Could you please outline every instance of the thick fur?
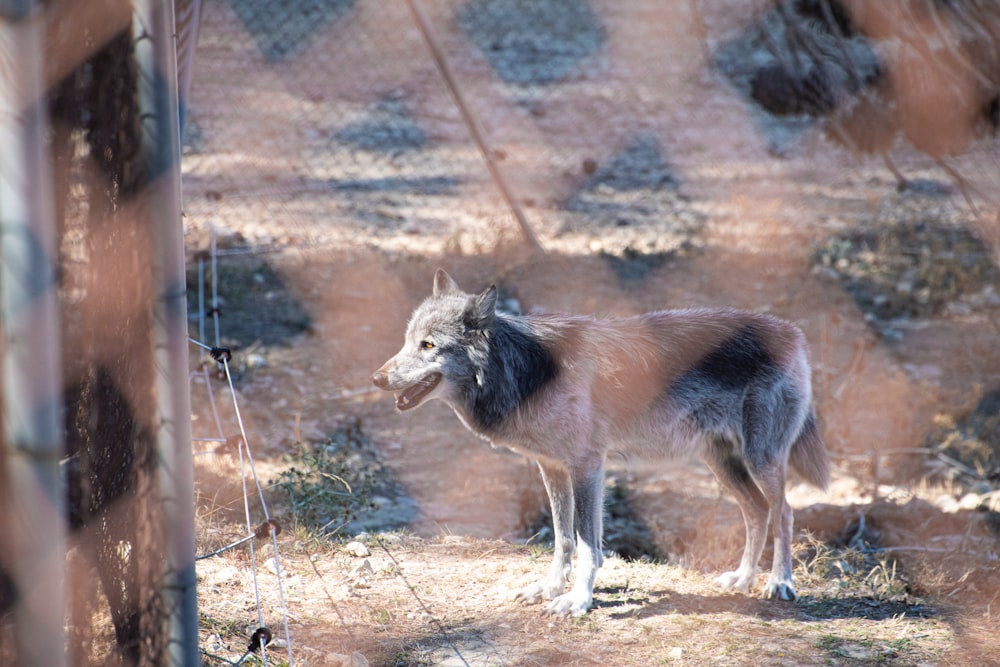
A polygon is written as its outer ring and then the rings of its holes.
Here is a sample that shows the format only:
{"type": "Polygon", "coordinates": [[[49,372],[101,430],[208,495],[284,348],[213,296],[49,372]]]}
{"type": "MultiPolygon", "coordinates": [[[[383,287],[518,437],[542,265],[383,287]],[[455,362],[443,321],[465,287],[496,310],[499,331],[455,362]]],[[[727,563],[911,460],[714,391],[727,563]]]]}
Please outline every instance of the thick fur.
{"type": "Polygon", "coordinates": [[[376,386],[396,393],[396,407],[407,411],[433,398],[447,402],[470,430],[496,444],[515,450],[537,462],[551,503],[555,537],[554,560],[546,577],[518,593],[525,601],[551,600],[546,611],[560,615],[581,615],[591,606],[594,580],[602,561],[603,472],[608,451],[622,451],[635,458],[699,455],[739,503],[746,525],[746,545],[739,567],[715,580],[725,589],[747,592],[754,583],[769,524],[773,526],[774,560],[764,597],[794,600],[791,557],[792,513],[784,492],[788,464],[808,482],[825,489],[830,468],[812,409],[807,347],[800,329],[772,316],[730,309],[698,309],[663,311],[618,319],[549,314],[514,317],[495,312],[496,287],[474,296],[466,293],[440,268],[434,276],[433,293],[413,312],[402,349],[372,376],[376,386]],[[578,570],[571,590],[565,591],[575,551],[578,570]]]}

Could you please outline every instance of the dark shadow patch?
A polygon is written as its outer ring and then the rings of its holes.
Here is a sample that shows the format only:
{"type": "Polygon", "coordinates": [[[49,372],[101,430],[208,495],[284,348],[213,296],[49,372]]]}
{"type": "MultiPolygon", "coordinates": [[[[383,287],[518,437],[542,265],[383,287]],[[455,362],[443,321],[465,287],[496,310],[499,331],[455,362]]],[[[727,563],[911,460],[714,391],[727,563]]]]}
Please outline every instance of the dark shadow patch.
{"type": "Polygon", "coordinates": [[[811,620],[824,619],[863,618],[869,620],[884,620],[904,615],[909,617],[928,618],[938,616],[940,611],[930,605],[916,592],[908,574],[896,558],[881,546],[882,532],[862,516],[848,526],[838,537],[826,543],[813,540],[804,548],[795,553],[795,576],[800,589],[796,607],[811,620]]]}
{"type": "Polygon", "coordinates": [[[363,532],[383,532],[405,527],[418,516],[417,506],[379,459],[372,441],[364,431],[360,418],[352,418],[339,425],[324,441],[294,443],[294,453],[284,455],[285,469],[270,483],[283,502],[286,513],[294,524],[316,534],[351,537],[363,532]]]}
{"type": "MultiPolygon", "coordinates": [[[[621,283],[627,287],[637,286],[643,282],[651,273],[667,264],[678,256],[678,252],[659,252],[643,253],[628,245],[618,254],[611,253],[604,250],[599,251],[599,256],[605,260],[621,283]]],[[[685,249],[691,247],[686,244],[685,249]]]]}
{"type": "Polygon", "coordinates": [[[427,177],[396,177],[329,181],[328,186],[330,190],[364,193],[390,192],[445,196],[450,196],[456,194],[456,189],[459,184],[458,179],[450,176],[431,176],[427,177]]]}
{"type": "MultiPolygon", "coordinates": [[[[656,544],[652,531],[635,509],[628,488],[619,477],[611,475],[606,478],[605,485],[603,536],[603,547],[605,551],[614,552],[627,561],[661,561],[664,555],[656,544]]],[[[546,501],[545,508],[527,528],[532,536],[528,542],[552,545],[554,538],[551,510],[546,501]]]]}
{"type": "Polygon", "coordinates": [[[952,185],[936,179],[926,178],[915,178],[913,179],[907,179],[902,185],[906,192],[927,197],[938,198],[946,198],[956,194],[956,188],[952,185]]]}
{"type": "Polygon", "coordinates": [[[428,204],[427,197],[457,197],[463,182],[460,178],[448,175],[422,175],[439,169],[440,165],[427,163],[424,167],[417,164],[407,167],[407,171],[414,175],[339,180],[335,179],[307,181],[305,185],[308,192],[328,191],[337,193],[342,210],[348,213],[370,233],[390,232],[423,233],[438,229],[445,224],[439,216],[419,214],[428,204]]]}
{"type": "Polygon", "coordinates": [[[973,409],[954,415],[940,415],[935,419],[936,427],[927,437],[927,446],[932,453],[926,464],[930,469],[929,479],[953,482],[970,491],[984,494],[982,510],[990,512],[991,528],[1000,518],[1000,498],[993,499],[991,493],[1000,487],[1000,387],[994,389],[981,398],[973,409]]]}
{"type": "Polygon", "coordinates": [[[757,597],[720,591],[715,595],[688,594],[670,590],[597,589],[609,594],[594,601],[598,607],[635,607],[612,612],[612,617],[641,619],[675,613],[686,614],[724,612],[756,617],[761,619],[813,621],[851,618],[875,621],[904,618],[938,618],[943,612],[917,592],[906,571],[889,551],[880,546],[881,532],[870,523],[860,520],[850,524],[844,532],[826,543],[812,539],[804,546],[796,544],[794,575],[799,596],[795,602],[778,602],[757,597]]]}
{"type": "Polygon", "coordinates": [[[450,625],[446,627],[438,624],[438,633],[408,641],[395,657],[394,665],[402,666],[439,665],[482,665],[507,664],[509,648],[501,648],[489,639],[484,631],[464,624],[458,626],[450,625]]]}
{"type": "Polygon", "coordinates": [[[642,135],[637,138],[606,165],[597,168],[595,172],[583,185],[578,193],[567,202],[567,209],[576,210],[588,208],[583,198],[583,193],[591,193],[603,187],[614,191],[659,190],[666,188],[676,189],[679,183],[661,152],[657,138],[651,135],[642,135]]]}
{"type": "Polygon", "coordinates": [[[0,620],[4,620],[5,615],[13,609],[20,599],[20,594],[13,579],[4,571],[0,568],[0,620]]]}
{"type": "Polygon", "coordinates": [[[625,286],[641,283],[649,274],[672,258],[686,255],[700,244],[700,234],[705,218],[679,190],[679,182],[661,151],[656,136],[645,134],[638,137],[604,166],[588,162],[587,171],[592,173],[565,202],[564,207],[568,213],[560,233],[587,233],[592,237],[591,248],[605,259],[625,286]]]}
{"type": "Polygon", "coordinates": [[[841,597],[820,597],[802,594],[792,603],[765,600],[752,596],[720,592],[716,595],[687,594],[668,590],[641,591],[619,588],[599,588],[594,591],[602,594],[595,597],[595,607],[615,609],[608,614],[613,618],[645,619],[672,614],[732,613],[767,620],[786,620],[793,619],[806,622],[852,618],[876,621],[903,618],[935,618],[941,616],[938,610],[920,603],[886,602],[872,598],[848,594],[841,597]]]}
{"type": "Polygon", "coordinates": [[[66,452],[61,464],[61,470],[65,478],[67,495],[66,508],[71,530],[78,530],[97,517],[107,512],[115,503],[134,495],[135,473],[137,451],[133,451],[133,444],[148,436],[139,420],[132,412],[129,399],[122,393],[107,369],[99,367],[91,370],[85,380],[66,389],[64,397],[66,438],[66,452]]]}
{"type": "Polygon", "coordinates": [[[881,71],[877,57],[868,41],[860,34],[839,2],[820,3],[813,0],[799,0],[795,2],[780,3],[760,15],[734,38],[720,45],[712,54],[712,64],[745,99],[760,129],[770,141],[773,149],[780,151],[813,125],[816,117],[833,112],[878,78],[881,71]]]}
{"type": "Polygon", "coordinates": [[[400,99],[387,98],[380,101],[366,117],[343,128],[334,135],[334,139],[341,144],[355,149],[392,155],[423,149],[427,143],[427,136],[421,127],[412,117],[404,103],[400,99]]]}
{"type": "Polygon", "coordinates": [[[321,170],[326,170],[330,160],[346,165],[353,164],[354,168],[347,171],[338,170],[338,177],[323,179],[307,179],[300,182],[306,191],[336,193],[342,210],[350,215],[371,232],[432,233],[446,226],[428,197],[456,197],[459,193],[467,174],[447,160],[442,161],[438,147],[408,106],[405,93],[397,90],[387,92],[348,122],[317,131],[317,136],[327,137],[312,150],[310,158],[321,170]]]}
{"type": "Polygon", "coordinates": [[[800,611],[813,619],[824,620],[859,618],[876,621],[886,620],[904,616],[910,618],[932,618],[941,615],[937,609],[918,602],[909,602],[898,600],[880,600],[874,597],[849,595],[841,596],[830,596],[800,595],[795,604],[800,611]]]}
{"type": "Polygon", "coordinates": [[[609,615],[614,618],[630,617],[634,615],[634,609],[644,607],[649,604],[649,595],[644,591],[624,586],[609,587],[597,586],[594,590],[593,609],[610,609],[609,615]],[[633,610],[628,612],[621,611],[626,608],[633,610]]]}
{"type": "Polygon", "coordinates": [[[606,481],[605,496],[604,544],[606,549],[617,554],[627,561],[659,561],[663,559],[663,555],[656,543],[652,531],[636,511],[625,483],[618,477],[612,476],[606,481]]]}
{"type": "MultiPolygon", "coordinates": [[[[217,258],[220,328],[223,345],[235,348],[245,348],[255,343],[265,346],[291,345],[296,337],[308,331],[311,325],[311,318],[289,291],[284,282],[271,266],[258,256],[224,256],[217,258]]],[[[192,315],[191,328],[195,336],[200,336],[197,323],[199,296],[197,264],[187,268],[188,311],[192,315]]],[[[207,338],[215,330],[212,321],[212,279],[210,261],[204,261],[204,300],[207,338]]],[[[201,341],[208,344],[214,343],[214,333],[209,340],[201,341]]]]}
{"type": "Polygon", "coordinates": [[[461,27],[480,50],[500,78],[507,83],[526,85],[545,85],[557,82],[575,73],[581,62],[599,51],[605,42],[605,34],[598,17],[585,0],[471,0],[459,11],[458,20],[461,27]]]}
{"type": "MultiPolygon", "coordinates": [[[[605,229],[614,228],[660,226],[666,234],[672,233],[687,237],[700,227],[703,217],[691,210],[686,198],[678,191],[679,182],[661,151],[656,136],[642,134],[604,166],[594,166],[595,170],[565,202],[564,207],[567,211],[584,214],[591,224],[605,229]]],[[[585,225],[588,221],[576,221],[570,228],[585,225]]]]}
{"type": "MultiPolygon", "coordinates": [[[[109,606],[122,665],[141,663],[139,646],[145,639],[143,621],[156,622],[147,618],[144,604],[150,604],[142,589],[151,583],[143,580],[142,562],[161,552],[162,544],[143,529],[163,517],[148,509],[156,505],[155,491],[148,480],[156,475],[155,435],[148,424],[132,407],[142,399],[124,394],[110,370],[101,366],[91,366],[77,383],[66,387],[64,395],[66,451],[60,466],[65,484],[67,517],[70,530],[74,532],[97,575],[109,606]]],[[[129,371],[142,370],[133,366],[129,371]]]]}
{"type": "Polygon", "coordinates": [[[966,302],[961,307],[971,309],[973,300],[997,280],[998,272],[989,247],[972,231],[961,225],[923,219],[916,221],[903,220],[898,223],[867,228],[831,238],[814,252],[812,261],[819,271],[830,273],[851,296],[875,331],[890,341],[902,337],[894,325],[911,320],[932,318],[944,314],[952,304],[966,302]]]}
{"type": "Polygon", "coordinates": [[[268,61],[276,62],[288,59],[305,48],[305,44],[313,35],[326,29],[328,25],[343,17],[354,7],[356,0],[285,0],[279,3],[268,0],[228,0],[227,3],[238,16],[252,36],[261,52],[268,61]]]}

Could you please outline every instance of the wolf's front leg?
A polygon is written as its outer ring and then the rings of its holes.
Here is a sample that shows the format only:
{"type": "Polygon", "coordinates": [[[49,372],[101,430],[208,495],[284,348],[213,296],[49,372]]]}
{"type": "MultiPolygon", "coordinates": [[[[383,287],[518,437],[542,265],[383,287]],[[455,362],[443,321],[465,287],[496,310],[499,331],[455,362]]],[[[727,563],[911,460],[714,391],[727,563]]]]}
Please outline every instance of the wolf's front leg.
{"type": "Polygon", "coordinates": [[[518,592],[516,599],[529,603],[536,603],[544,599],[551,600],[563,593],[570,576],[574,551],[573,530],[573,513],[574,501],[573,488],[568,471],[561,466],[539,462],[538,464],[549,499],[553,519],[554,543],[554,557],[548,573],[541,581],[533,583],[518,592]]]}
{"type": "Polygon", "coordinates": [[[593,588],[597,571],[603,563],[602,540],[603,498],[603,460],[598,468],[580,476],[574,484],[575,514],[577,530],[577,550],[578,566],[573,586],[570,591],[555,598],[546,608],[546,613],[562,616],[579,616],[585,614],[592,605],[593,588]]]}

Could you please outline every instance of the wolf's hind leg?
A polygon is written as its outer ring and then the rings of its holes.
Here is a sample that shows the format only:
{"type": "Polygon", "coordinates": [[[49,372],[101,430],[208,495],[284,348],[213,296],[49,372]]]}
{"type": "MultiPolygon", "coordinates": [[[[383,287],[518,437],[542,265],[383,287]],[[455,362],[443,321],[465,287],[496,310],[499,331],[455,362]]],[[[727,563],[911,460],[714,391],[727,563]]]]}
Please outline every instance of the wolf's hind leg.
{"type": "Polygon", "coordinates": [[[793,511],[786,498],[784,490],[785,480],[783,466],[776,465],[757,474],[758,484],[768,499],[772,510],[774,537],[774,551],[772,571],[763,591],[764,598],[792,601],[796,599],[792,573],[791,543],[793,530],[793,511]]]}
{"type": "Polygon", "coordinates": [[[765,392],[747,395],[744,406],[744,434],[747,465],[755,483],[763,494],[769,508],[773,530],[773,561],[771,573],[763,592],[765,598],[791,601],[796,599],[792,576],[791,544],[793,525],[793,512],[785,497],[785,487],[789,450],[799,431],[808,411],[807,403],[789,389],[780,390],[773,388],[765,392]]]}
{"type": "Polygon", "coordinates": [[[544,599],[550,600],[562,594],[570,577],[574,550],[573,530],[574,492],[569,472],[562,466],[539,462],[538,464],[549,499],[553,521],[554,543],[554,557],[548,573],[543,579],[527,586],[517,593],[516,599],[529,603],[536,603],[544,599]]]}
{"type": "Polygon", "coordinates": [[[723,590],[735,590],[746,594],[755,581],[759,561],[764,547],[769,519],[769,506],[767,500],[753,479],[742,458],[735,450],[735,445],[730,440],[719,437],[709,445],[704,458],[705,463],[713,472],[722,486],[735,496],[745,522],[746,538],[743,554],[737,570],[725,573],[714,580],[723,590]]]}

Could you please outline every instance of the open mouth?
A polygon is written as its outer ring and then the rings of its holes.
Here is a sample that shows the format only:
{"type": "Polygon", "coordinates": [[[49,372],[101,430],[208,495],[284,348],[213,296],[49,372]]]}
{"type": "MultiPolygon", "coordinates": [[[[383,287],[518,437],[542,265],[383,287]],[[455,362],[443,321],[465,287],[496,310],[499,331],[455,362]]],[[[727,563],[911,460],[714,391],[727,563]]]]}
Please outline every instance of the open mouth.
{"type": "Polygon", "coordinates": [[[395,398],[395,404],[398,410],[403,411],[417,407],[428,394],[438,385],[442,378],[441,373],[432,373],[425,376],[420,380],[397,394],[395,398]]]}

